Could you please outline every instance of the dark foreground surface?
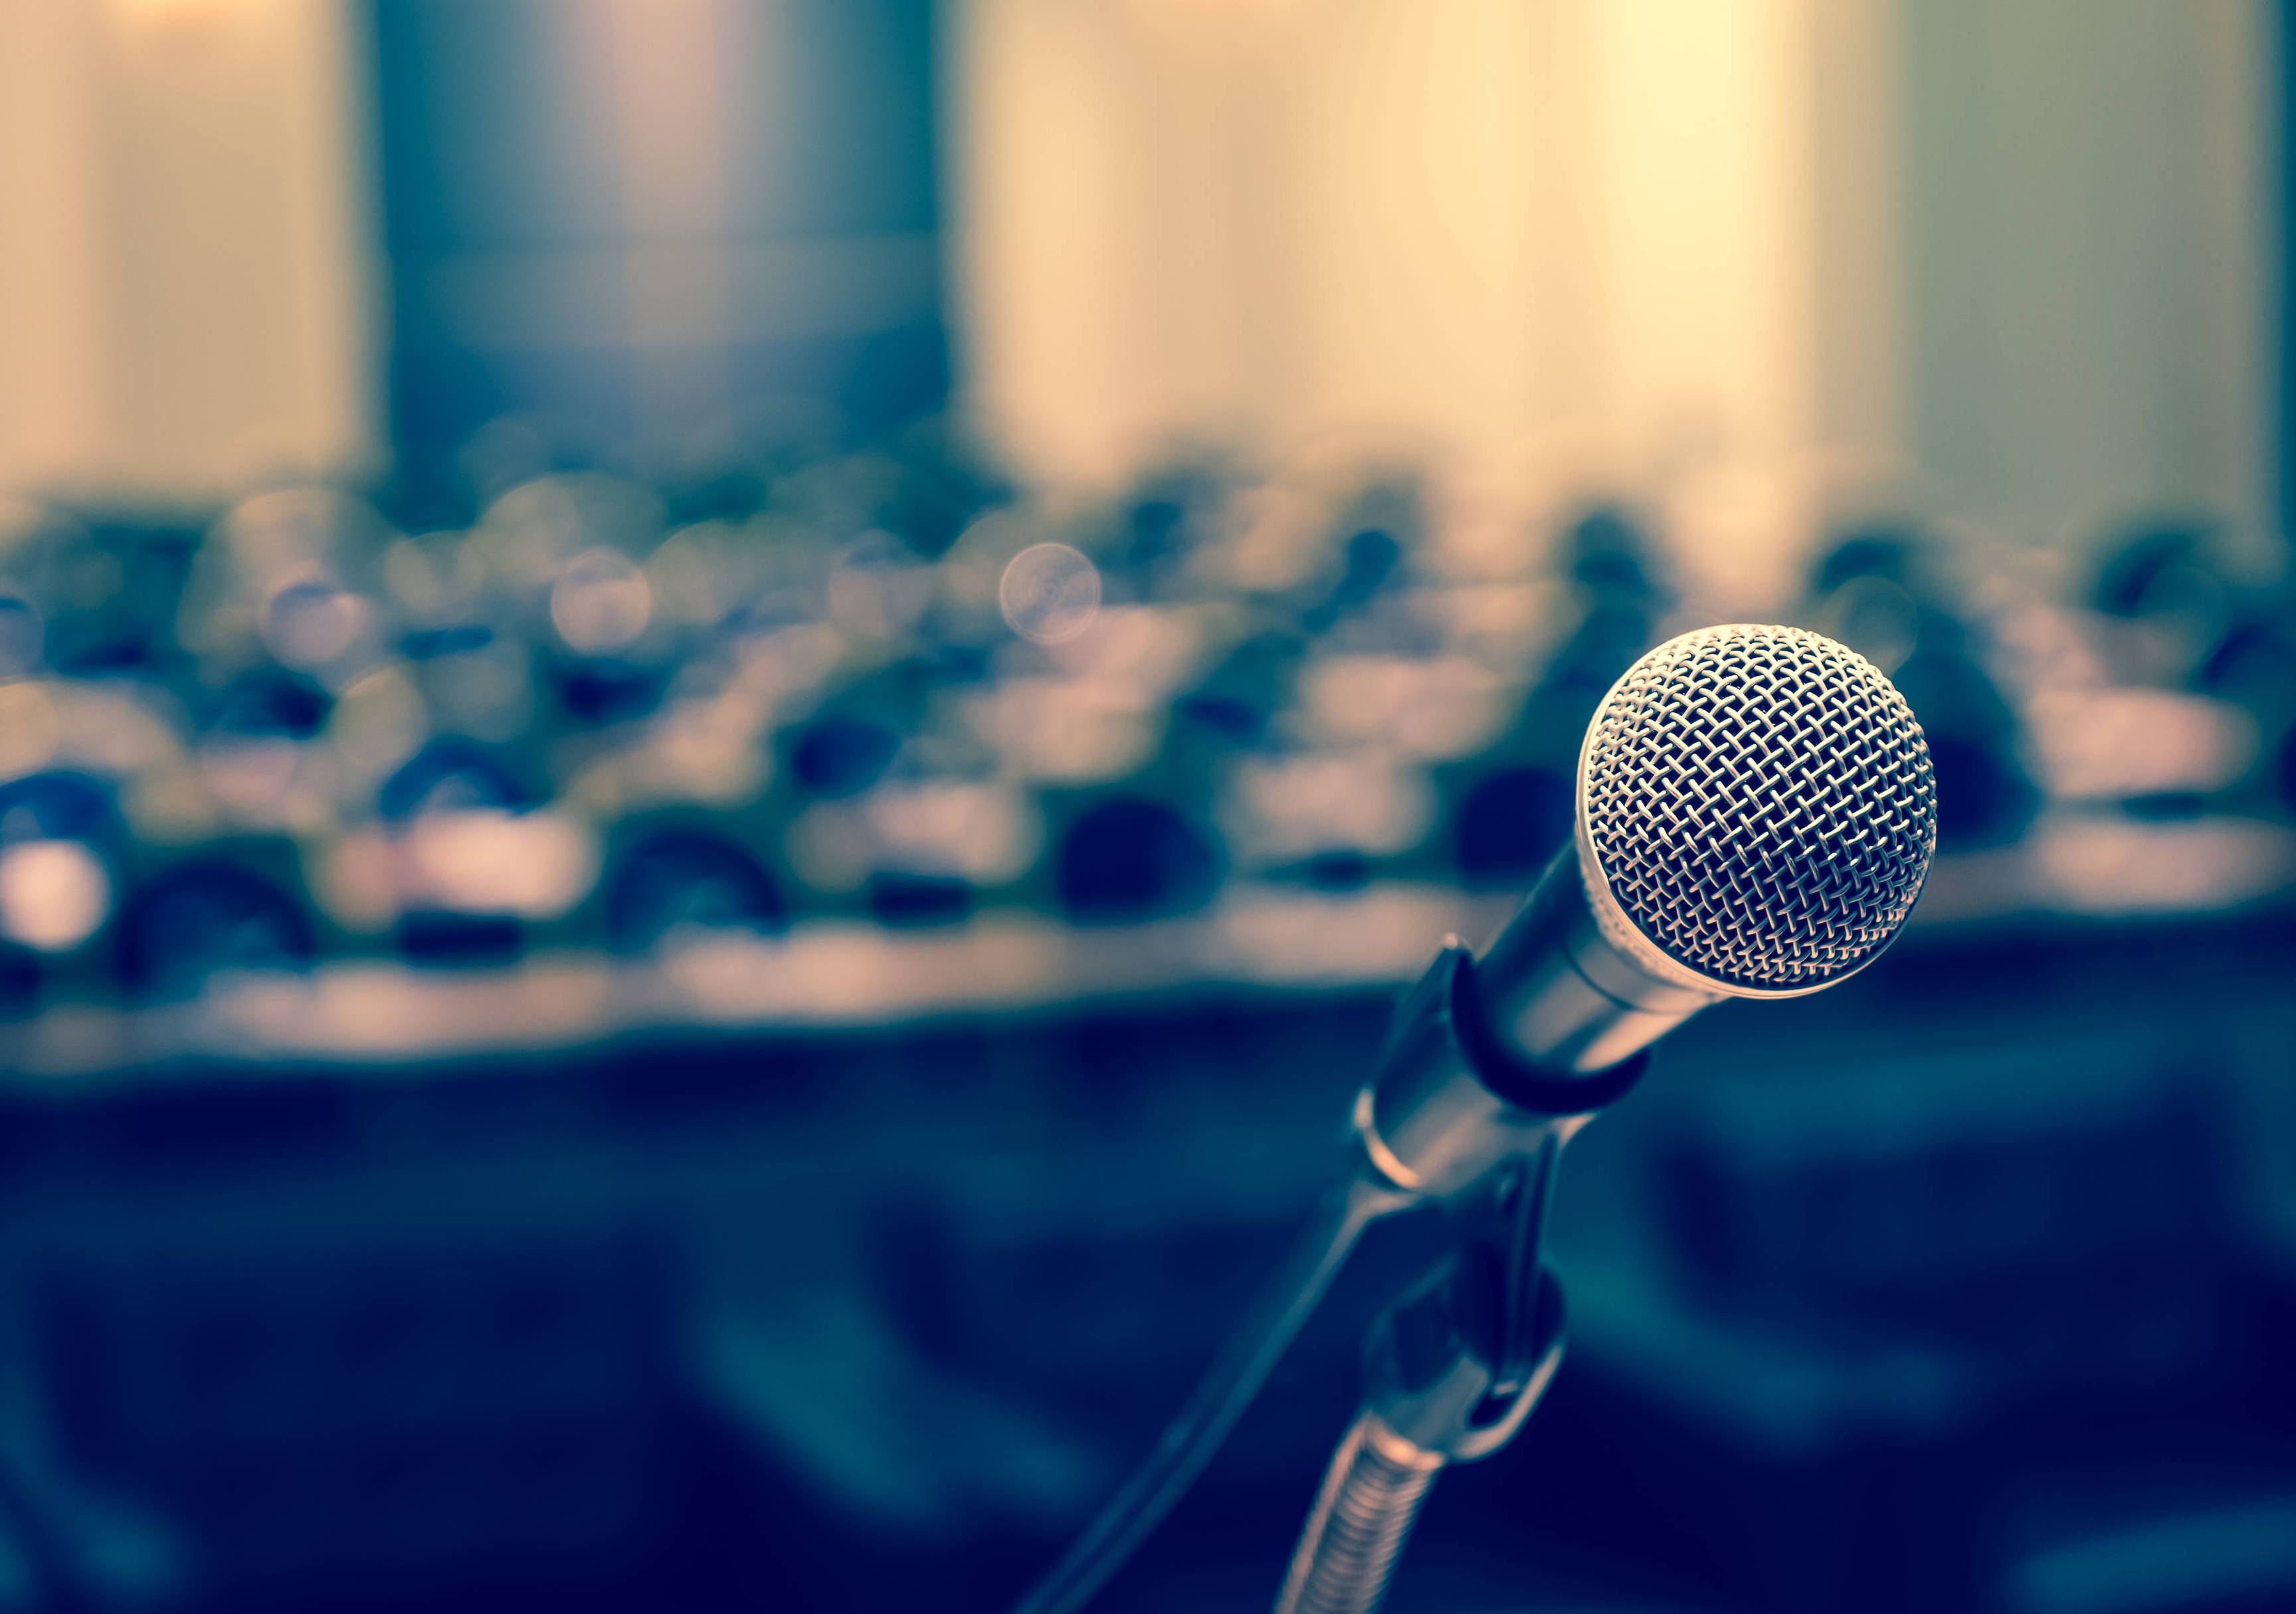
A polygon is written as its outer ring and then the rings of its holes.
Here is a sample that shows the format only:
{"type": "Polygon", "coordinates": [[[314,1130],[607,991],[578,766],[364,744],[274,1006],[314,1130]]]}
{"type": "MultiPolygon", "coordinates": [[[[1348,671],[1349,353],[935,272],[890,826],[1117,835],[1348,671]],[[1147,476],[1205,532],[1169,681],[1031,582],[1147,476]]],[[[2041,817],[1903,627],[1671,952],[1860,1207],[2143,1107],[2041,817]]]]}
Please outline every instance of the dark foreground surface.
{"type": "MultiPolygon", "coordinates": [[[[635,1031],[599,1045],[376,1064],[184,1058],[13,1083],[0,1134],[8,1394],[0,1412],[0,1590],[12,1606],[151,1608],[998,1608],[1017,1593],[1175,1406],[1337,1159],[1341,1119],[1382,1034],[1390,988],[1197,985],[1045,1011],[939,1014],[898,1029],[635,1031]]],[[[2267,1610],[2296,1599],[2296,1296],[2290,1258],[2296,935],[2267,915],[2201,922],[2043,923],[1916,936],[1851,987],[1794,1004],[1733,1006],[1677,1039],[1641,1090],[1573,1148],[1558,1217],[1574,1341],[1555,1390],[1513,1449],[1440,1483],[1395,1590],[1396,1610],[2267,1610]]],[[[1383,1295],[1439,1245],[1435,1225],[1382,1228],[1204,1485],[1105,1598],[1108,1610],[1264,1608],[1354,1391],[1356,1338],[1383,1295]]]]}

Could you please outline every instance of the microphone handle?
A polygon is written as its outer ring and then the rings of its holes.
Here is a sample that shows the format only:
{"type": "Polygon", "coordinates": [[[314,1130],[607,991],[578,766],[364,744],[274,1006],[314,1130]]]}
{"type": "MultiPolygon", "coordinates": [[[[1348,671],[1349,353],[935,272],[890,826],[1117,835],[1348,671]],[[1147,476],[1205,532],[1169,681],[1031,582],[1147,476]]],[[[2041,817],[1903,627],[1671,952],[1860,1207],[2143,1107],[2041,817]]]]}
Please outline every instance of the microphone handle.
{"type": "Polygon", "coordinates": [[[1560,851],[1520,910],[1476,966],[1480,995],[1490,1034],[1517,1060],[1562,1077],[1578,1077],[1617,1066],[1725,995],[1658,979],[1605,938],[1582,875],[1581,849],[1571,844],[1560,851]]]}

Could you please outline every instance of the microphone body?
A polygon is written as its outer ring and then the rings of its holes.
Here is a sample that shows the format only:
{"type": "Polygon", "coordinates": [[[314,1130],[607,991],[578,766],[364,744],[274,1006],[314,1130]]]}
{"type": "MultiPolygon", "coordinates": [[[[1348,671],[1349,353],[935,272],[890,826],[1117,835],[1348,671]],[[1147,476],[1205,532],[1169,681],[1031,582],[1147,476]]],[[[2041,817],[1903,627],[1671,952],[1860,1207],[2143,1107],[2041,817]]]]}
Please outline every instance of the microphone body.
{"type": "Polygon", "coordinates": [[[1358,1096],[1353,1123],[1376,1174],[1406,1192],[1451,1198],[1508,1156],[1532,1152],[1618,1097],[1640,1072],[1640,1054],[1693,1015],[1729,997],[1794,998],[1837,984],[1881,955],[1917,899],[1935,843],[1935,790],[1924,737],[1903,700],[1878,669],[1835,642],[1794,628],[1731,625],[1681,635],[1639,660],[1603,699],[1580,749],[1573,838],[1480,963],[1453,939],[1403,1005],[1375,1077],[1358,1096]]]}
{"type": "Polygon", "coordinates": [[[1583,877],[1583,857],[1574,846],[1555,858],[1519,913],[1478,963],[1481,1000],[1491,1032],[1509,1053],[1534,1067],[1578,1077],[1613,1066],[1639,1053],[1693,1015],[1729,995],[1718,987],[1668,979],[1607,938],[1583,877]]]}
{"type": "Polygon", "coordinates": [[[1634,1085],[1649,1044],[1720,997],[1651,980],[1601,940],[1580,885],[1575,857],[1567,852],[1553,863],[1524,906],[1480,963],[1454,937],[1403,1002],[1374,1076],[1358,1094],[1351,1122],[1367,1164],[1377,1177],[1410,1195],[1447,1199],[1467,1189],[1509,1157],[1534,1153],[1559,1133],[1563,1138],[1634,1085]]]}

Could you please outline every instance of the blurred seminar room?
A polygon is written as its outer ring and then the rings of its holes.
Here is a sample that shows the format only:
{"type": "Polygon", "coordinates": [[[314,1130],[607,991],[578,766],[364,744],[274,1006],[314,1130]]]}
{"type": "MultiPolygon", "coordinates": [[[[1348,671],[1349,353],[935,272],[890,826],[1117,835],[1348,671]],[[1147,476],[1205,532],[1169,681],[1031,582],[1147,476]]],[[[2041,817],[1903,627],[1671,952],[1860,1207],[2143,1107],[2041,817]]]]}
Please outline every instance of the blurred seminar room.
{"type": "MultiPolygon", "coordinates": [[[[2289,294],[2296,12],[2272,0],[0,0],[0,1611],[1012,1610],[1148,1454],[1362,1148],[1349,1123],[1407,992],[1454,935],[1480,953],[1578,842],[1582,738],[1618,679],[1662,641],[1718,624],[1784,624],[1849,646],[1917,717],[1934,780],[1935,857],[1896,945],[1835,991],[1698,1015],[1574,1143],[1516,1269],[1568,1290],[1568,1348],[1518,1438],[1431,1486],[1385,1592],[1394,1614],[2256,1614],[2296,1609],[2296,317],[2289,294]]],[[[1466,1267],[1458,1206],[1428,1199],[1370,1227],[1202,1473],[1084,1604],[1098,1614],[1268,1610],[1411,1286],[1466,1267]]]]}

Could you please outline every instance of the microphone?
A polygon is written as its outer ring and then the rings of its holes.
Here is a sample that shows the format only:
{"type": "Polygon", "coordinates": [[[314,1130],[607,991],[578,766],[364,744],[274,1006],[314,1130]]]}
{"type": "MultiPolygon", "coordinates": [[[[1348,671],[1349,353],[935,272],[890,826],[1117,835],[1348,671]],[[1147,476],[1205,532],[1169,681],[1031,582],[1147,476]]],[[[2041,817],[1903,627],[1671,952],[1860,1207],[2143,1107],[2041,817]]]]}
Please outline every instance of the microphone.
{"type": "Polygon", "coordinates": [[[1593,1112],[1631,1084],[1640,1052],[1701,1011],[1730,997],[1789,999],[1834,986],[1873,962],[1896,935],[1918,898],[1936,842],[1936,793],[1926,740],[1906,702],[1878,668],[1831,638],[1793,627],[1730,624],[1681,635],[1644,655],[1607,692],[1588,725],[1578,760],[1574,836],[1480,963],[1456,947],[1406,1002],[1381,1073],[1357,1100],[1356,1129],[1378,1174],[1412,1193],[1449,1196],[1536,1141],[1554,1117],[1593,1112]]]}
{"type": "MultiPolygon", "coordinates": [[[[1880,670],[1842,644],[1800,628],[1734,624],[1683,635],[1645,654],[1609,690],[1590,724],[1579,757],[1574,846],[1565,848],[1480,963],[1454,938],[1402,1003],[1374,1077],[1355,1101],[1356,1170],[1147,1458],[1017,1607],[1013,1614],[1074,1614],[1130,1554],[1210,1460],[1370,1222],[1435,1198],[1463,1207],[1510,1161],[1518,1264],[1536,1274],[1540,1228],[1560,1151],[1578,1127],[1636,1081],[1651,1044],[1699,1012],[1728,997],[1792,998],[1836,984],[1872,962],[1894,937],[1918,897],[1935,843],[1935,790],[1925,738],[1905,701],[1880,670]]],[[[1535,1371],[1506,1383],[1523,1413],[1545,1378],[1535,1371]]],[[[1505,1313],[1535,1322],[1540,1304],[1520,1284],[1505,1313]]],[[[1358,1501],[1331,1493],[1316,1517],[1346,1517],[1358,1501]]],[[[1465,1457],[1482,1433],[1465,1430],[1465,1445],[1436,1458],[1465,1457]]]]}
{"type": "Polygon", "coordinates": [[[1510,1439],[1544,1392],[1562,1349],[1562,1291],[1540,1260],[1544,1219],[1561,1151],[1580,1126],[1635,1083],[1654,1040],[1724,997],[1794,997],[1836,984],[1870,963],[1894,937],[1917,899],[1935,844],[1935,787],[1925,740],[1906,703],[1880,671],[1841,644],[1800,629],[1737,625],[1697,631],[1664,643],[1633,665],[1599,705],[1580,751],[1574,840],[1480,964],[1453,943],[1406,1002],[1387,1058],[1357,1102],[1357,1132],[1374,1180],[1408,1195],[1441,1197],[1458,1217],[1459,1247],[1448,1264],[1375,1323],[1366,1352],[1367,1395],[1303,1528],[1275,1614],[1374,1610],[1433,1478],[1447,1464],[1485,1457],[1510,1439]]]}

